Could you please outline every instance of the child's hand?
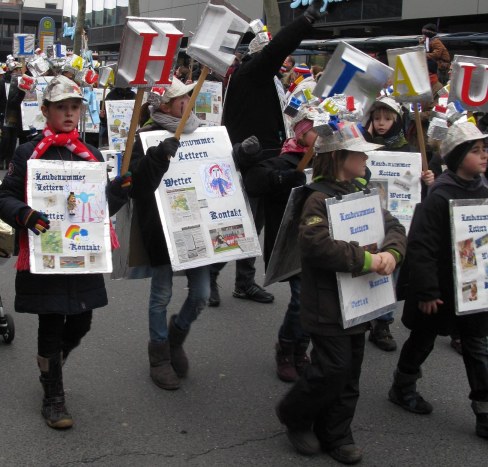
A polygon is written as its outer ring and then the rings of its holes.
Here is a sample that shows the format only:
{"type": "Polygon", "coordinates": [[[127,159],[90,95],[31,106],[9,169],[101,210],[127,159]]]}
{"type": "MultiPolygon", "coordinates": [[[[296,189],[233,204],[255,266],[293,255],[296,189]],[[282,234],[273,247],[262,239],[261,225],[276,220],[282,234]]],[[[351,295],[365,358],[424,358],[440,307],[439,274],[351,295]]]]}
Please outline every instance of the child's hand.
{"type": "Polygon", "coordinates": [[[396,262],[394,257],[391,253],[387,252],[382,252],[377,255],[381,258],[381,262],[378,268],[377,273],[383,275],[390,275],[394,271],[396,266],[396,262]]]}
{"type": "Polygon", "coordinates": [[[30,209],[26,212],[21,221],[22,225],[31,230],[35,235],[39,235],[41,233],[45,233],[50,227],[50,221],[43,213],[29,208],[30,209]]]}
{"type": "Polygon", "coordinates": [[[160,142],[156,149],[157,149],[157,153],[158,157],[170,159],[175,156],[180,144],[178,139],[174,137],[170,137],[160,142]]]}
{"type": "Polygon", "coordinates": [[[110,192],[115,196],[121,198],[126,198],[132,185],[132,176],[131,172],[126,172],[124,175],[115,177],[112,181],[110,185],[110,192]]]}
{"type": "Polygon", "coordinates": [[[431,170],[421,171],[421,180],[426,184],[424,185],[428,186],[432,185],[435,179],[434,173],[431,170]]]}
{"type": "Polygon", "coordinates": [[[371,254],[371,259],[372,261],[370,269],[370,272],[378,272],[378,270],[381,266],[382,260],[379,254],[371,254]]]}
{"type": "Polygon", "coordinates": [[[429,315],[438,313],[438,305],[442,305],[445,303],[440,299],[433,299],[435,300],[427,301],[419,301],[419,302],[418,306],[422,313],[429,315]]]}

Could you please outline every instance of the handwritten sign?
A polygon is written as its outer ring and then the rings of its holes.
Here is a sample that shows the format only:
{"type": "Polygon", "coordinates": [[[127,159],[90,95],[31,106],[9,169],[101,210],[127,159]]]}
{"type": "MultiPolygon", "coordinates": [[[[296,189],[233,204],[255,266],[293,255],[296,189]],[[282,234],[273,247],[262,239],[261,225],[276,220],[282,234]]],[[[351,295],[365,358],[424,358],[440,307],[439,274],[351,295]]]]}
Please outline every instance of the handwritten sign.
{"type": "Polygon", "coordinates": [[[108,208],[105,191],[107,182],[107,163],[37,160],[29,160],[27,164],[27,203],[35,209],[44,213],[50,221],[50,230],[38,236],[29,231],[30,271],[38,274],[79,274],[112,272],[110,230],[108,208]]]}
{"type": "MultiPolygon", "coordinates": [[[[374,188],[370,194],[356,193],[344,196],[339,200],[335,198],[326,198],[326,203],[331,237],[335,240],[350,242],[355,241],[367,251],[374,252],[380,249],[385,236],[383,216],[381,206],[380,197],[374,188]]],[[[383,276],[376,273],[368,273],[355,276],[350,273],[336,273],[337,277],[343,324],[344,329],[368,321],[390,311],[396,300],[394,290],[392,276],[383,276]]]]}
{"type": "Polygon", "coordinates": [[[452,63],[451,86],[450,84],[449,102],[460,101],[463,107],[467,110],[473,111],[475,110],[484,112],[488,111],[488,59],[486,58],[455,55],[452,63]]]}
{"type": "Polygon", "coordinates": [[[134,100],[122,100],[118,101],[105,101],[107,116],[107,124],[109,148],[118,151],[124,151],[125,149],[128,133],[133,112],[134,100]]]}
{"type": "Polygon", "coordinates": [[[396,100],[400,102],[429,102],[433,100],[432,92],[427,65],[425,48],[422,46],[411,47],[387,50],[388,61],[390,66],[394,69],[393,82],[393,91],[391,95],[396,100]]]}
{"type": "MultiPolygon", "coordinates": [[[[225,127],[199,128],[191,134],[182,134],[180,141],[180,146],[156,193],[157,202],[173,270],[181,270],[209,264],[262,255],[249,204],[243,194],[243,187],[232,157],[232,146],[225,127]]],[[[144,151],[174,134],[166,131],[140,132],[144,151]]]]}
{"type": "Polygon", "coordinates": [[[249,28],[249,23],[250,19],[244,15],[234,6],[225,0],[210,0],[205,9],[196,32],[191,41],[186,52],[189,56],[211,69],[219,75],[224,76],[235,58],[234,54],[241,41],[242,38],[249,28]]]}
{"type": "Polygon", "coordinates": [[[341,42],[337,47],[327,65],[313,92],[314,95],[320,98],[332,97],[337,94],[344,94],[354,97],[355,101],[361,105],[364,115],[367,115],[370,108],[376,100],[376,97],[394,73],[392,69],[345,42],[341,42]]]}
{"type": "Polygon", "coordinates": [[[488,199],[478,199],[476,200],[450,200],[451,228],[454,265],[454,278],[456,314],[461,316],[473,313],[484,312],[488,310],[488,199]]]}
{"type": "Polygon", "coordinates": [[[416,205],[421,201],[421,183],[420,179],[422,167],[421,153],[403,152],[371,151],[368,155],[367,165],[371,172],[371,180],[368,185],[377,189],[382,203],[383,208],[389,210],[392,215],[396,217],[408,232],[416,205]]]}
{"type": "Polygon", "coordinates": [[[205,81],[197,97],[195,104],[195,114],[204,122],[204,126],[221,126],[223,100],[222,95],[222,83],[213,81],[205,81]]]}
{"type": "Polygon", "coordinates": [[[151,18],[127,17],[127,21],[124,29],[121,46],[119,62],[117,71],[116,82],[116,87],[126,87],[149,88],[155,85],[171,85],[171,72],[174,67],[183,33],[177,27],[182,27],[183,19],[151,18]]]}

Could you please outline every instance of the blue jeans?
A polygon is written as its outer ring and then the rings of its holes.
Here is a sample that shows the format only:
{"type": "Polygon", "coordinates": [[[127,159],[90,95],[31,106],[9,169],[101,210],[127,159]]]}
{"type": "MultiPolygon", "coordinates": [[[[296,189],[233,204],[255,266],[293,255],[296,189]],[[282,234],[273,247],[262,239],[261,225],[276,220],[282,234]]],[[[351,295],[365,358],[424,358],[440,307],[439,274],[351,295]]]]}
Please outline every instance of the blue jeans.
{"type": "MultiPolygon", "coordinates": [[[[172,296],[172,286],[173,272],[170,264],[152,268],[152,274],[149,304],[149,328],[150,338],[152,342],[163,342],[168,339],[167,308],[172,296]]],[[[181,330],[185,331],[189,330],[191,324],[205,307],[210,294],[210,275],[208,266],[202,266],[185,271],[188,281],[188,295],[179,312],[176,316],[175,323],[181,330]]]]}
{"type": "Polygon", "coordinates": [[[290,278],[289,281],[291,296],[283,322],[280,328],[278,336],[280,340],[298,342],[305,340],[309,340],[309,335],[303,332],[300,320],[300,303],[301,279],[299,275],[295,275],[290,278]]]}

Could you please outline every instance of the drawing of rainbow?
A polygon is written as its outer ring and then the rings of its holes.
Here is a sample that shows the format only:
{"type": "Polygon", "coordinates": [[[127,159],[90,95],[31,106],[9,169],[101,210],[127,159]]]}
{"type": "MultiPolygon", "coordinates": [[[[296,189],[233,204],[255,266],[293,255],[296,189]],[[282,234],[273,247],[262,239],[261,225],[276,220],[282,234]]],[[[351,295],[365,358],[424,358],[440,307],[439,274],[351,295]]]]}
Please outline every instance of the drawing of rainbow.
{"type": "Polygon", "coordinates": [[[80,236],[80,226],[78,225],[73,224],[66,230],[65,237],[69,239],[74,240],[79,234],[80,236]]]}

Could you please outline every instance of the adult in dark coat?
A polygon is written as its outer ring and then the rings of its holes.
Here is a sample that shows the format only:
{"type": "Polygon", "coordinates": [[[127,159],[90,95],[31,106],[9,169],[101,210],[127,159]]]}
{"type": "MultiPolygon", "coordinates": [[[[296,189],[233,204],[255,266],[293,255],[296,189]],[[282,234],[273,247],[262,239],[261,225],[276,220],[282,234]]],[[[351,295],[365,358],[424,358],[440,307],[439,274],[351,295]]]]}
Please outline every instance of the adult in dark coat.
{"type": "MultiPolygon", "coordinates": [[[[250,45],[250,53],[244,57],[240,65],[233,73],[227,88],[223,112],[223,123],[226,127],[233,144],[242,142],[253,135],[257,137],[263,149],[273,155],[279,154],[286,135],[283,117],[284,90],[278,76],[283,62],[299,45],[301,41],[312,34],[314,22],[326,13],[320,13],[324,0],[314,0],[303,15],[279,31],[276,35],[264,48],[253,39],[250,45]]],[[[247,299],[262,303],[271,303],[275,297],[255,283],[255,257],[236,261],[236,275],[234,297],[247,299]]],[[[211,289],[210,306],[219,306],[220,300],[217,285],[217,277],[225,262],[211,266],[211,289]]],[[[258,198],[251,198],[250,202],[258,236],[263,226],[263,211],[258,198]]]]}
{"type": "MultiPolygon", "coordinates": [[[[453,262],[449,207],[449,199],[484,199],[488,197],[488,189],[484,186],[480,175],[486,170],[487,156],[485,149],[484,135],[471,122],[451,125],[441,147],[441,152],[448,169],[436,179],[427,197],[417,209],[410,230],[406,261],[408,276],[408,285],[402,321],[412,332],[403,347],[394,376],[394,381],[389,393],[390,400],[410,412],[428,415],[433,409],[432,405],[423,399],[416,390],[416,382],[421,376],[421,366],[432,351],[437,335],[448,335],[458,330],[461,340],[463,358],[471,390],[469,396],[477,419],[476,430],[478,436],[488,438],[488,349],[487,345],[488,325],[488,316],[486,312],[455,316],[455,290],[458,286],[453,279],[453,262]]],[[[476,296],[475,290],[471,290],[472,295],[476,296]]],[[[406,274],[402,271],[401,277],[406,274]]]]}
{"type": "Polygon", "coordinates": [[[2,67],[0,65],[0,169],[2,166],[4,159],[3,155],[4,153],[3,145],[5,140],[2,134],[3,132],[5,114],[7,101],[5,73],[2,67]]]}

